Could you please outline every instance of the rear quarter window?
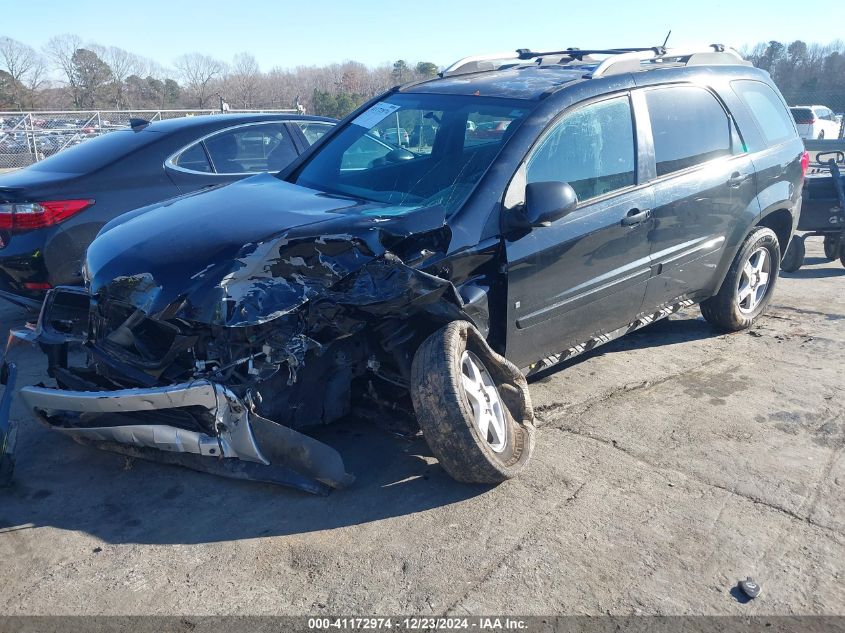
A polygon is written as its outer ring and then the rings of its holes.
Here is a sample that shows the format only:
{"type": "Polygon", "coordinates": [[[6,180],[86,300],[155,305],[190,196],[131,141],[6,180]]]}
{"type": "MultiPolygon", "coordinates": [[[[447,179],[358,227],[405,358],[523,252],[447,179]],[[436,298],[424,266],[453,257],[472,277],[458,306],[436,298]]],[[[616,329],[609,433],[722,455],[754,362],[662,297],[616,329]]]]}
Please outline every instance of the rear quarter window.
{"type": "Polygon", "coordinates": [[[791,117],[783,102],[773,90],[765,83],[749,80],[739,80],[731,82],[734,90],[750,111],[758,126],[768,146],[775,145],[795,138],[797,134],[792,118],[796,116],[794,108],[791,117]]]}

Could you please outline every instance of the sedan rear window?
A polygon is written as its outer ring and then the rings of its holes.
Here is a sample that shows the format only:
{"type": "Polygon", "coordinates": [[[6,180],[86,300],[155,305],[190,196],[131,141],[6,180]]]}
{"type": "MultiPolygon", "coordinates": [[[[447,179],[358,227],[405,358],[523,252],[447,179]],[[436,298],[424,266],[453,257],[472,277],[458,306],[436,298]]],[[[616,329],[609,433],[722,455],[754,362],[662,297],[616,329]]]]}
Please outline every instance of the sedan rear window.
{"type": "Polygon", "coordinates": [[[810,108],[790,108],[790,111],[796,124],[810,124],[814,121],[815,117],[813,110],[810,108]]]}
{"type": "Polygon", "coordinates": [[[85,141],[73,147],[61,151],[54,155],[32,165],[29,169],[40,171],[78,174],[91,172],[106,166],[124,156],[161,138],[161,134],[151,131],[118,130],[85,141]]]}

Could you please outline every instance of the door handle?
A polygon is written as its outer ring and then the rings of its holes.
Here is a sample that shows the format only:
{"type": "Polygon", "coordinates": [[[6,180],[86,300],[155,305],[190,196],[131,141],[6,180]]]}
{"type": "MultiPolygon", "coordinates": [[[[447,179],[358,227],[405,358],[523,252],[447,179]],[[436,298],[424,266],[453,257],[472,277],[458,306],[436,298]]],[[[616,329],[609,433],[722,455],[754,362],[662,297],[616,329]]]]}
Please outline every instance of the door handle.
{"type": "Polygon", "coordinates": [[[750,174],[744,174],[737,171],[732,173],[727,183],[732,187],[738,187],[750,177],[750,174]]]}
{"type": "Polygon", "coordinates": [[[649,209],[642,210],[637,208],[633,208],[628,211],[625,217],[622,218],[621,223],[622,226],[633,226],[642,222],[650,218],[651,216],[651,210],[649,209]]]}

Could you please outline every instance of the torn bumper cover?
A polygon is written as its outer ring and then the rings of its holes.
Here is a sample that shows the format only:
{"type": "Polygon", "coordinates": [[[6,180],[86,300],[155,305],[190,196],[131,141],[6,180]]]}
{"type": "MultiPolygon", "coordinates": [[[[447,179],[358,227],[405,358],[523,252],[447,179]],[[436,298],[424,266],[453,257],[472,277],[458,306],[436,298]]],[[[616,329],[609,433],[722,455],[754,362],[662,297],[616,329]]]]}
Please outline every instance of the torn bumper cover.
{"type": "Polygon", "coordinates": [[[354,479],[345,469],[340,455],[332,448],[310,437],[256,415],[227,388],[209,381],[195,381],[166,387],[93,392],[64,390],[30,386],[20,389],[20,396],[38,420],[80,442],[136,457],[180,465],[204,472],[232,477],[287,485],[318,494],[327,494],[331,488],[348,486],[354,479]]]}

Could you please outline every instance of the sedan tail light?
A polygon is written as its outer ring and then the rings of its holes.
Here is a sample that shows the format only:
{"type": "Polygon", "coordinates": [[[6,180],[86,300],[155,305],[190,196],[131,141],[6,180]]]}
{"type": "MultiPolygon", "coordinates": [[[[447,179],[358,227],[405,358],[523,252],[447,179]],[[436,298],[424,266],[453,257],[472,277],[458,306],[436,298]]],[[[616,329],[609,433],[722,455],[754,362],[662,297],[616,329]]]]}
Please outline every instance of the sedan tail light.
{"type": "Polygon", "coordinates": [[[52,226],[60,223],[94,204],[94,199],[83,199],[79,200],[60,200],[37,202],[11,203],[0,203],[0,229],[13,232],[22,231],[52,226]]]}
{"type": "Polygon", "coordinates": [[[801,162],[802,180],[806,175],[810,161],[810,156],[809,152],[805,151],[801,157],[801,162]]]}
{"type": "Polygon", "coordinates": [[[22,285],[29,290],[34,290],[38,291],[43,290],[48,290],[52,288],[52,284],[45,282],[26,282],[22,285]]]}

